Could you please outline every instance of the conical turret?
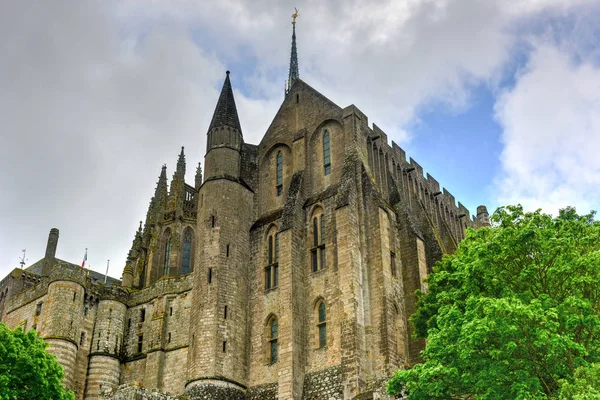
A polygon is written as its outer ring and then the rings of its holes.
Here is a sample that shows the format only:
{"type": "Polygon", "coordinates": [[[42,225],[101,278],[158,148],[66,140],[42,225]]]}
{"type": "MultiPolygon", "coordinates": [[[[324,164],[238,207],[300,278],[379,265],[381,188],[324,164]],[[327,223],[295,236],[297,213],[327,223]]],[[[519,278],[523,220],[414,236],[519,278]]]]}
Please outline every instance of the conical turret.
{"type": "Polygon", "coordinates": [[[232,88],[230,80],[230,72],[226,71],[226,77],[207,134],[207,151],[205,159],[205,169],[206,179],[228,176],[228,177],[239,178],[240,164],[240,153],[243,142],[242,131],[236,107],[232,88]]]}
{"type": "Polygon", "coordinates": [[[230,79],[230,71],[226,71],[226,77],[208,130],[209,136],[212,129],[228,127],[234,130],[237,130],[240,136],[242,135],[242,131],[239,120],[230,79]]]}

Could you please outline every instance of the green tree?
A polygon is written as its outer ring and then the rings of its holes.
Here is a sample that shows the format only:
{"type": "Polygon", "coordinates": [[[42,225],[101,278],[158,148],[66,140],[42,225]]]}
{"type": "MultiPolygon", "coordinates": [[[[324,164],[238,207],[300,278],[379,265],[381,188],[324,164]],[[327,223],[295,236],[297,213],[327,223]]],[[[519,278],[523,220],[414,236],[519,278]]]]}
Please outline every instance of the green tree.
{"type": "Polygon", "coordinates": [[[492,217],[494,227],[470,230],[454,254],[446,256],[437,264],[428,280],[429,292],[419,293],[418,310],[411,318],[417,336],[428,339],[422,355],[424,362],[408,370],[397,371],[388,383],[388,393],[397,395],[404,386],[410,399],[542,399],[557,396],[561,386],[573,383],[576,369],[600,361],[600,223],[594,221],[593,214],[579,216],[572,207],[562,210],[556,218],[539,212],[524,213],[521,206],[508,206],[497,210],[492,217]]]}
{"type": "Polygon", "coordinates": [[[61,382],[64,377],[63,369],[55,357],[46,352],[47,345],[42,339],[37,337],[36,333],[33,329],[26,333],[19,327],[12,331],[0,322],[0,400],[73,400],[75,395],[70,391],[66,391],[61,382]]]}
{"type": "Polygon", "coordinates": [[[575,372],[573,382],[563,381],[561,386],[559,400],[600,400],[600,364],[594,363],[587,366],[579,367],[575,372]]]}

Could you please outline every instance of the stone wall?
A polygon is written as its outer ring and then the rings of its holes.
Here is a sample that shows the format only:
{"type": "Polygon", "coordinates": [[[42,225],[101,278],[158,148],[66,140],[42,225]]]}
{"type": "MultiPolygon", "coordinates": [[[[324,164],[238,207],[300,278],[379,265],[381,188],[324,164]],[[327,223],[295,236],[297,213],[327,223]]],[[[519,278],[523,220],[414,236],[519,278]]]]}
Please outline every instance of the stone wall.
{"type": "Polygon", "coordinates": [[[303,387],[303,395],[302,400],[319,400],[326,399],[331,400],[344,399],[343,390],[343,381],[341,367],[334,367],[306,374],[303,387]]]}

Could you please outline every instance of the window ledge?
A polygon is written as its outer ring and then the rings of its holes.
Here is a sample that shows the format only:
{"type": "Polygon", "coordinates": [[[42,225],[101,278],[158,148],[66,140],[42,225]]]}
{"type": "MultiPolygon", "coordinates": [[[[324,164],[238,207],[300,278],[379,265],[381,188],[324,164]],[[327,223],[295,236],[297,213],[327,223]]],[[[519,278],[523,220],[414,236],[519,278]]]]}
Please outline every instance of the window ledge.
{"type": "Polygon", "coordinates": [[[273,287],[268,289],[265,289],[264,292],[265,294],[269,294],[270,293],[278,290],[278,286],[273,287]]]}

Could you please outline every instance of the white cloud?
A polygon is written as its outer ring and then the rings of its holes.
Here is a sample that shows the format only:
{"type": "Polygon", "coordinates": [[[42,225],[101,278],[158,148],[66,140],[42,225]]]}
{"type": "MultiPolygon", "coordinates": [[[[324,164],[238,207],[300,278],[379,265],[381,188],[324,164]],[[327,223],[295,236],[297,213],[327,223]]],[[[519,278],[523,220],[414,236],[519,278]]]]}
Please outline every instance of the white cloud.
{"type": "Polygon", "coordinates": [[[518,74],[514,88],[502,94],[495,107],[496,117],[503,127],[503,140],[505,147],[501,157],[502,173],[495,183],[500,204],[521,204],[530,209],[542,208],[546,211],[554,213],[567,206],[576,206],[580,212],[587,212],[593,208],[597,209],[600,204],[600,159],[597,155],[600,144],[600,68],[590,63],[576,63],[570,56],[555,45],[537,43],[525,69],[518,74]]]}

